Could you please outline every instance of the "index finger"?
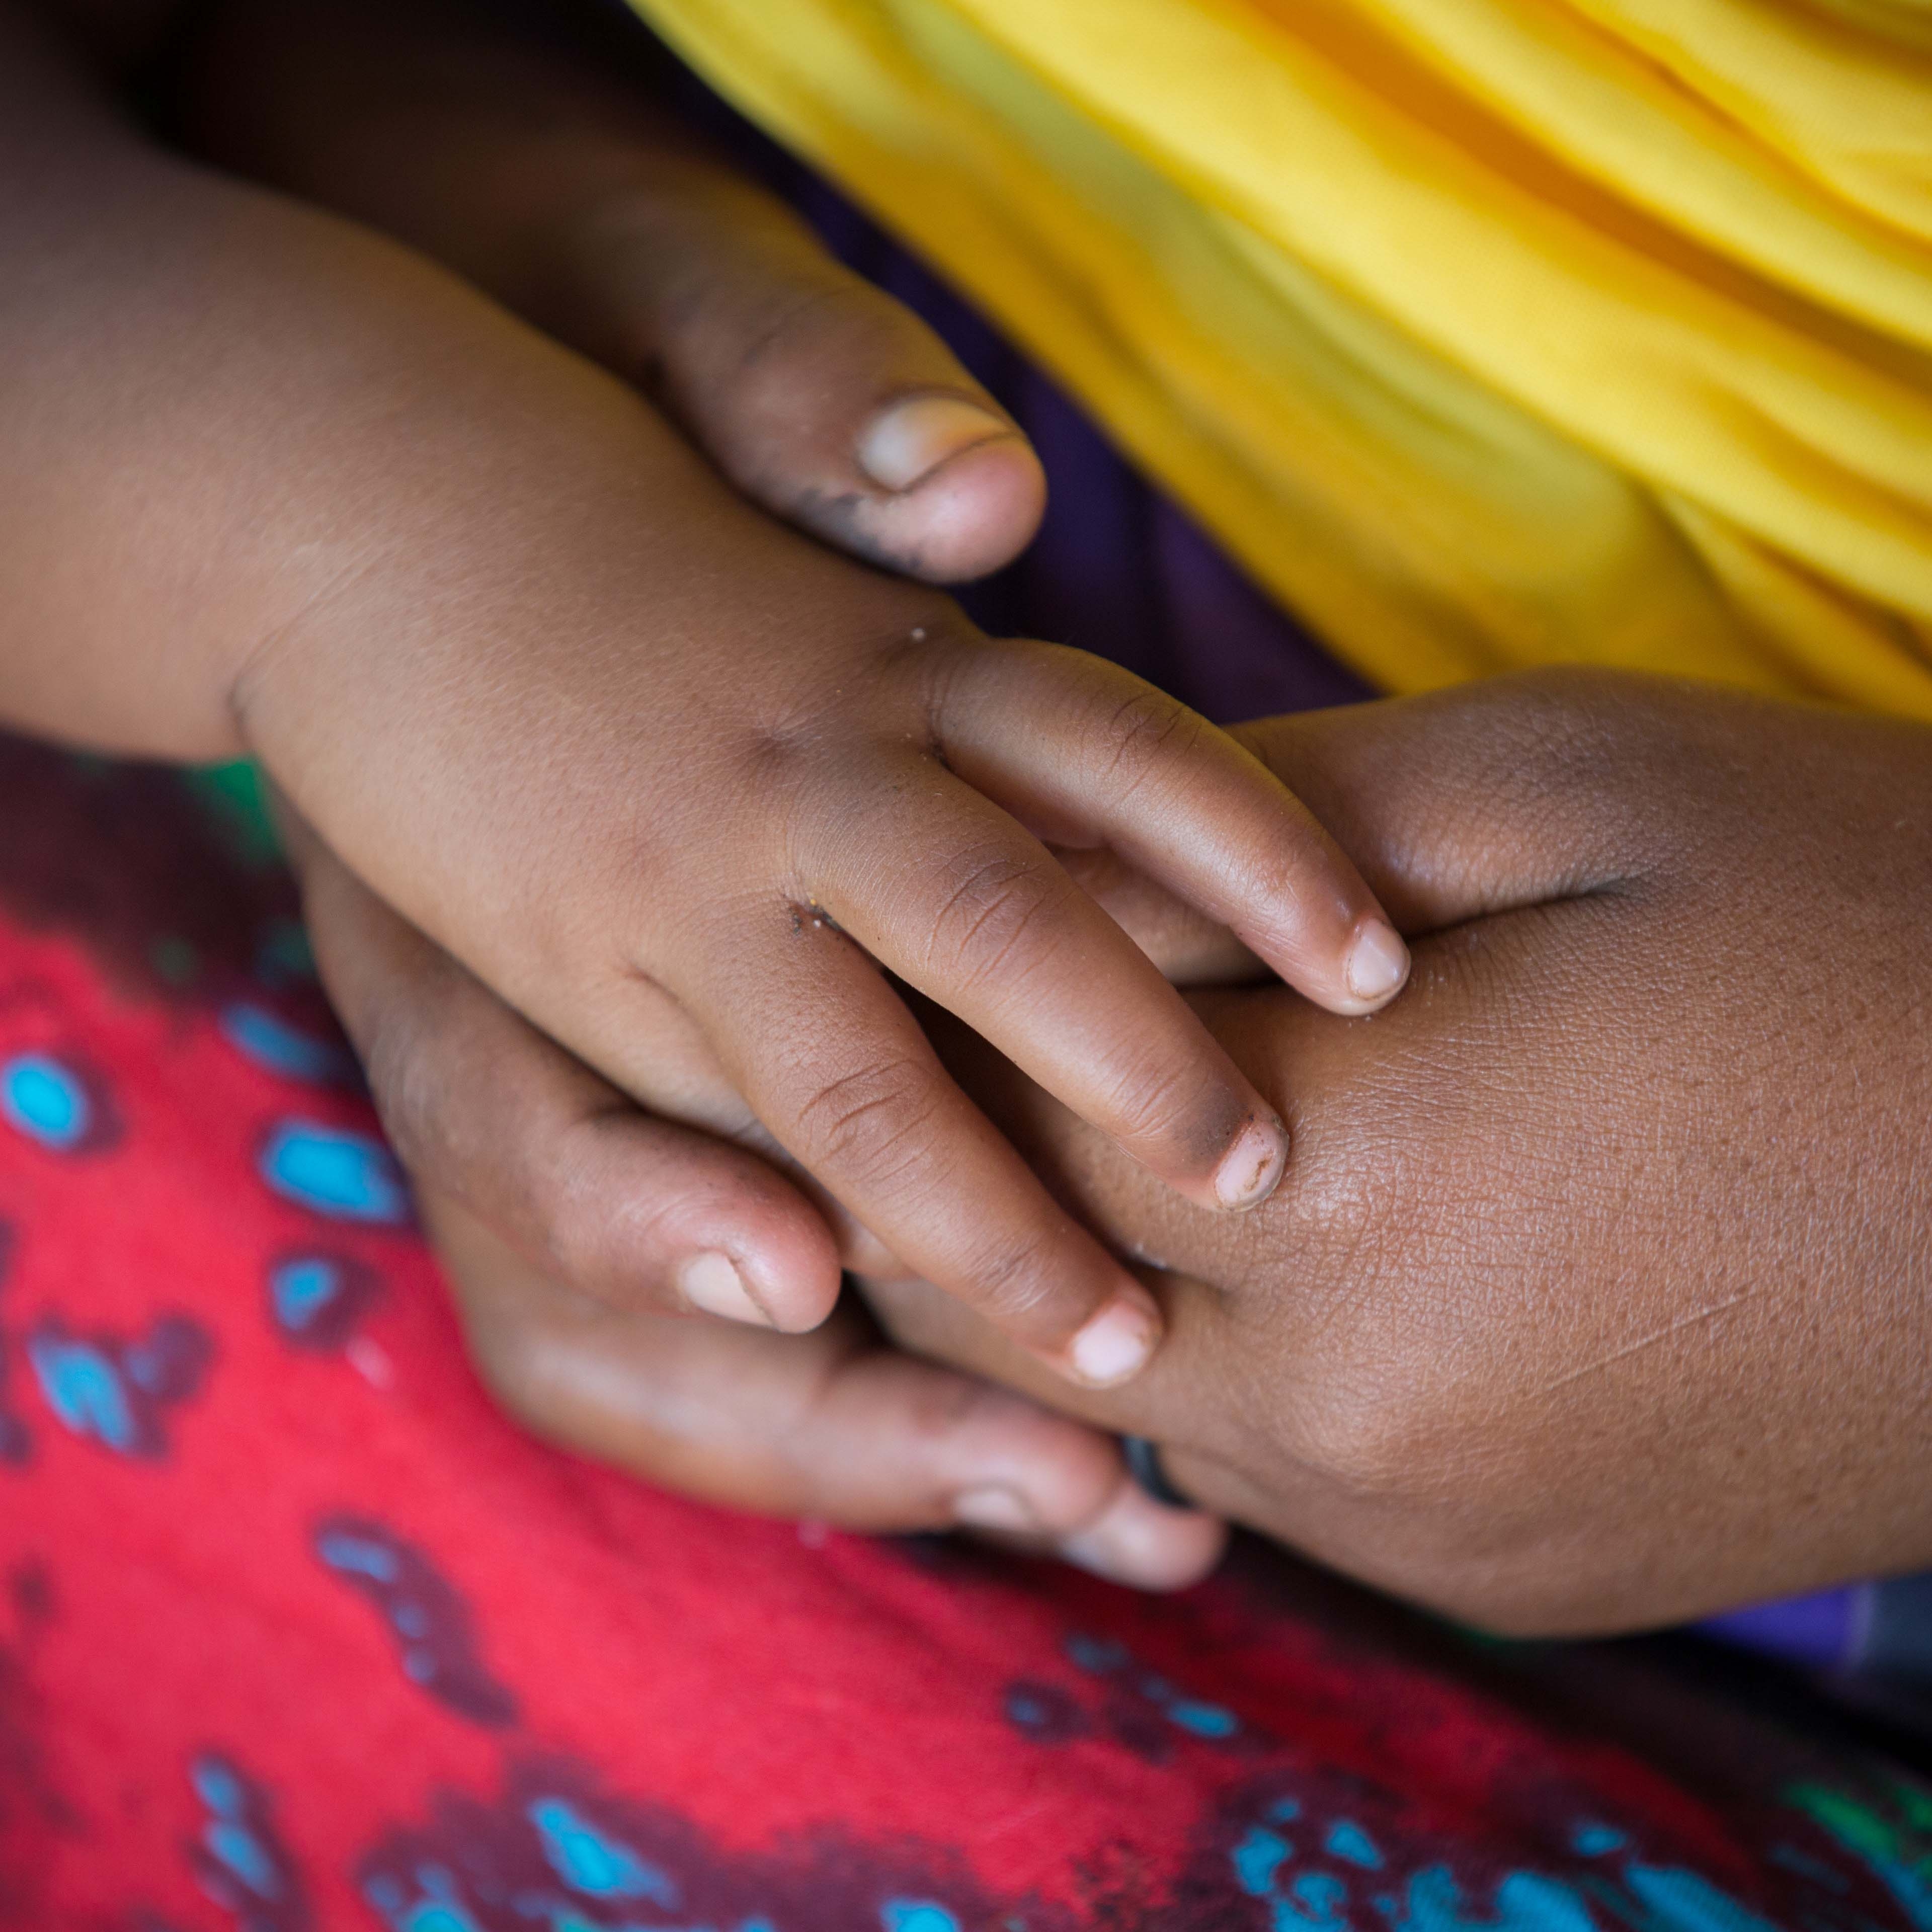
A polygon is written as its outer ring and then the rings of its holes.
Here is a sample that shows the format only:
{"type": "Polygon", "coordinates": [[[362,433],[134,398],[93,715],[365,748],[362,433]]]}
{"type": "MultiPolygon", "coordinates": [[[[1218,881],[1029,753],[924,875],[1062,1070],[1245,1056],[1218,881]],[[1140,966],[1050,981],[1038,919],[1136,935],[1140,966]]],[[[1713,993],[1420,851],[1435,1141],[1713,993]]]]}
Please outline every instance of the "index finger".
{"type": "Polygon", "coordinates": [[[870,785],[849,809],[819,814],[800,837],[800,861],[820,901],[866,951],[917,990],[967,1022],[1067,1105],[1176,1189],[1205,1208],[1244,1210],[1268,1198],[1288,1158],[1287,1136],[1279,1119],[1148,959],[1037,842],[998,807],[944,771],[909,763],[902,782],[870,785]]]}
{"type": "Polygon", "coordinates": [[[1378,1010],[1399,992],[1408,973],[1408,952],[1388,915],[1349,856],[1280,778],[1242,744],[1176,700],[1120,668],[1076,650],[1024,640],[992,645],[980,640],[935,658],[932,717],[938,748],[952,770],[1055,843],[1103,843],[1236,936],[1300,992],[1329,1010],[1351,1016],[1378,1010]]]}

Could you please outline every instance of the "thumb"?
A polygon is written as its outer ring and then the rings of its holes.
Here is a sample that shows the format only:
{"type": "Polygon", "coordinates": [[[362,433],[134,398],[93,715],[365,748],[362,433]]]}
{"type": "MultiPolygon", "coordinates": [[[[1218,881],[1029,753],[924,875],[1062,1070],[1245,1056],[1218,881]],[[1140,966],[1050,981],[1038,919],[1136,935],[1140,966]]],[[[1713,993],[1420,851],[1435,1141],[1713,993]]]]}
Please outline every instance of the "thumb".
{"type": "Polygon", "coordinates": [[[1574,668],[1516,674],[1418,696],[1267,719],[1238,728],[1234,734],[1288,786],[1353,860],[1402,932],[1412,938],[1480,916],[1601,891],[1643,868],[1658,849],[1650,812],[1631,807],[1665,795],[1671,745],[1682,743],[1672,722],[1701,699],[1693,687],[1671,681],[1574,668]]]}
{"type": "Polygon", "coordinates": [[[783,203],[701,154],[660,147],[646,174],[602,202],[573,230],[542,319],[552,333],[655,394],[738,487],[765,506],[828,542],[895,571],[939,584],[972,580],[1006,563],[1032,537],[1045,506],[1045,474],[1023,434],[926,325],[892,298],[842,266],[783,203]]]}
{"type": "Polygon", "coordinates": [[[393,233],[451,266],[562,342],[657,396],[734,483],[758,502],[827,541],[893,570],[938,584],[969,580],[1008,562],[1031,538],[1045,506],[1044,472],[1019,429],[923,323],[891,298],[842,267],[783,202],[743,178],[601,56],[574,59],[478,8],[337,0],[329,6],[225,8],[206,29],[175,112],[196,147],[234,166],[393,233]]]}

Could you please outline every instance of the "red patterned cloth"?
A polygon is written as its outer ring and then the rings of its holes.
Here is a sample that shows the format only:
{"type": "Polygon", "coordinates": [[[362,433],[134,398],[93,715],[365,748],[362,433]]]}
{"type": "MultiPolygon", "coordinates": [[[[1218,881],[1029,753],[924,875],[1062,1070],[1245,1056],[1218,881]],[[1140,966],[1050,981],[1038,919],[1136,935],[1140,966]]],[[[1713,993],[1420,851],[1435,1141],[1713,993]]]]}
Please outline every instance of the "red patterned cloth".
{"type": "Polygon", "coordinates": [[[350,1063],[305,970],[285,880],[225,841],[177,779],[0,741],[0,1922],[46,1931],[388,1927],[394,1932],[1749,1932],[1932,1927],[1931,1792],[1870,1752],[1758,1715],[1643,1648],[1508,1649],[1472,1643],[1249,1547],[1212,1583],[1168,1600],[936,1540],[875,1540],[735,1517],[680,1501],[532,1443],[494,1411],[480,1388],[350,1063]]]}

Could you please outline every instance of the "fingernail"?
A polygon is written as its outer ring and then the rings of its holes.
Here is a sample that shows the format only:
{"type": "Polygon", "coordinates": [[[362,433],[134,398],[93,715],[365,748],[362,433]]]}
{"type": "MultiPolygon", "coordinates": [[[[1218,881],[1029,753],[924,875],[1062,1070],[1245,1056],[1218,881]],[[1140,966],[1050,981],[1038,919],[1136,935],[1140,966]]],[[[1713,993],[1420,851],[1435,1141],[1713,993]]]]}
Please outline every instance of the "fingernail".
{"type": "Polygon", "coordinates": [[[776,1325],[752,1296],[739,1270],[729,1256],[720,1251],[704,1251],[687,1258],[677,1268],[676,1285],[686,1301],[693,1307],[724,1319],[770,1328],[776,1325]]]}
{"type": "Polygon", "coordinates": [[[1409,956],[1404,942],[1390,926],[1379,920],[1370,920],[1363,924],[1348,953],[1345,974],[1351,993],[1358,1000],[1366,1002],[1379,1001],[1392,994],[1402,985],[1409,970],[1409,956]]]}
{"type": "Polygon", "coordinates": [[[963,1527],[1019,1534],[1036,1533],[1043,1527],[1042,1520],[1028,1500],[1018,1492],[1006,1486],[994,1484],[968,1490],[953,1499],[952,1513],[955,1521],[963,1527]]]}
{"type": "Polygon", "coordinates": [[[859,466],[868,478],[885,490],[897,493],[908,491],[952,458],[979,444],[1015,434],[1011,424],[987,409],[953,397],[928,397],[909,399],[891,406],[876,417],[861,435],[855,453],[859,466]]]}
{"type": "Polygon", "coordinates": [[[1279,1123],[1268,1118],[1250,1121],[1225,1156],[1214,1176],[1215,1195],[1222,1207],[1232,1210],[1244,1210],[1257,1205],[1272,1195],[1284,1173],[1288,1149],[1286,1133],[1279,1123]]]}
{"type": "Polygon", "coordinates": [[[1210,1541],[1213,1535],[1208,1521],[1194,1513],[1167,1510],[1133,1492],[1127,1492],[1084,1530],[1062,1539],[1055,1547],[1063,1559],[1108,1580],[1143,1588],[1170,1587],[1197,1573],[1190,1546],[1205,1531],[1210,1541]]]}
{"type": "Polygon", "coordinates": [[[1098,1388],[1116,1386],[1136,1375],[1150,1358],[1160,1340],[1160,1321],[1150,1304],[1123,1293],[1110,1300],[1076,1335],[1066,1348],[1066,1358],[1076,1377],[1088,1386],[1098,1388]]]}

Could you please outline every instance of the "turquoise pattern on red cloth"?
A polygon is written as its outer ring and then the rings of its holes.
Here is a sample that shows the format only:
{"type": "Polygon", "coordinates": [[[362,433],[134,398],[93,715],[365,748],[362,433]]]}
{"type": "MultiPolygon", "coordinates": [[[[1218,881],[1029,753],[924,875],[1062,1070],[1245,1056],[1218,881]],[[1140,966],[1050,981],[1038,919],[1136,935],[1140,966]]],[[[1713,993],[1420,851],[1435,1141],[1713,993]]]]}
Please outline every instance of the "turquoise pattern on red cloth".
{"type": "Polygon", "coordinates": [[[935,1539],[878,1540],[736,1517],[684,1502],[537,1444],[496,1412],[479,1387],[352,1066],[304,968],[286,880],[226,847],[176,778],[0,740],[0,1922],[49,1932],[294,1932],[339,1927],[429,1932],[1870,1932],[1932,1926],[1932,1789],[1820,1714],[1769,1715],[1770,1679],[1729,1688],[1654,1646],[1542,1648],[1480,1645],[1250,1546],[1212,1583],[1168,1600],[935,1539]]]}

